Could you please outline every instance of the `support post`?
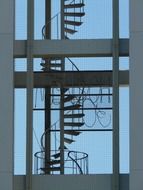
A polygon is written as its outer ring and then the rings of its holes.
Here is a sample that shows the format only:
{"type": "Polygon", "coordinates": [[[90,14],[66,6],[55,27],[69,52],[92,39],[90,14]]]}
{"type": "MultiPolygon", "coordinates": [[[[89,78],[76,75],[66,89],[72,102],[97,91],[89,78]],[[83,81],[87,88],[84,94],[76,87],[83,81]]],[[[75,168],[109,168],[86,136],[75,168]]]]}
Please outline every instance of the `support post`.
{"type": "Polygon", "coordinates": [[[142,24],[143,16],[143,1],[141,0],[130,0],[130,18],[129,16],[130,24],[130,174],[129,178],[130,184],[130,190],[142,190],[143,188],[143,100],[143,90],[142,86],[143,76],[143,22],[142,24]]]}
{"type": "MultiPolygon", "coordinates": [[[[64,89],[62,85],[61,88],[61,92],[60,107],[61,108],[60,113],[60,163],[61,169],[60,173],[63,174],[64,174],[64,99],[63,101],[64,97],[64,89]]],[[[64,0],[61,0],[61,40],[65,38],[64,33],[64,0]]],[[[65,60],[64,56],[61,60],[61,70],[64,71],[65,64],[65,60]]]]}
{"type": "MultiPolygon", "coordinates": [[[[51,149],[51,135],[50,131],[51,125],[51,88],[49,87],[47,88],[45,88],[45,174],[50,174],[50,165],[51,149]]],[[[51,0],[45,0],[45,39],[51,39],[51,0]]],[[[50,59],[45,59],[45,64],[51,65],[50,64],[50,59]]],[[[48,69],[50,69],[49,67],[48,69]]]]}
{"type": "Polygon", "coordinates": [[[24,189],[28,190],[32,190],[32,174],[33,156],[33,49],[34,31],[34,0],[28,0],[27,19],[27,116],[26,125],[27,129],[26,134],[26,188],[24,189]]]}
{"type": "Polygon", "coordinates": [[[113,142],[113,171],[112,184],[112,188],[113,190],[117,190],[121,189],[119,187],[119,0],[113,0],[113,142]]]}
{"type": "Polygon", "coordinates": [[[0,89],[1,87],[0,94],[0,189],[7,190],[13,190],[13,179],[14,167],[13,169],[14,163],[14,88],[14,78],[13,71],[14,67],[13,60],[13,49],[14,27],[14,11],[15,5],[14,0],[3,0],[5,1],[0,1],[0,56],[0,89]]]}

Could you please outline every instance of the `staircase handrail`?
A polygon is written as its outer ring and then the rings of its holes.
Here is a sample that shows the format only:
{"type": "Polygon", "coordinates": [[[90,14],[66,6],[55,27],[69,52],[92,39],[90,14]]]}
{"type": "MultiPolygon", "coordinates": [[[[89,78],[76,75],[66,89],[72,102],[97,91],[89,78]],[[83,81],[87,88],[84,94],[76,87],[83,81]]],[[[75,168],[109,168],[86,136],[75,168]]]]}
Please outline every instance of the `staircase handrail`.
{"type": "MultiPolygon", "coordinates": [[[[68,156],[65,160],[65,162],[72,162],[70,161],[74,162],[79,170],[80,174],[84,174],[83,170],[82,169],[82,168],[78,162],[78,161],[88,159],[88,154],[83,152],[75,151],[69,151],[67,148],[66,152],[67,150],[67,156],[68,156]],[[79,157],[79,155],[77,158],[73,158],[71,154],[73,154],[73,153],[77,155],[77,154],[81,154],[82,156],[79,157]]],[[[44,157],[45,151],[43,150],[36,152],[34,155],[35,158],[37,159],[35,163],[36,163],[35,168],[36,166],[35,171],[37,171],[41,170],[41,164],[40,165],[37,163],[42,163],[43,162],[40,162],[45,160],[45,155],[44,157]]],[[[73,166],[65,166],[65,168],[70,168],[75,170],[77,168],[73,166]]],[[[88,170],[88,162],[86,165],[86,173],[89,173],[87,172],[88,170]]],[[[55,150],[51,150],[52,153],[54,151],[55,153],[55,150]]]]}
{"type": "Polygon", "coordinates": [[[57,13],[50,19],[49,20],[42,28],[42,36],[45,40],[45,33],[44,33],[46,28],[49,24],[50,23],[51,23],[54,18],[56,18],[60,13],[61,15],[61,11],[57,13]]]}
{"type": "Polygon", "coordinates": [[[88,160],[88,154],[83,152],[75,151],[69,151],[68,153],[68,157],[76,164],[79,170],[80,174],[84,174],[80,165],[79,166],[78,160],[83,160],[87,158],[88,160]],[[78,154],[76,153],[80,154],[79,153],[83,155],[81,158],[74,158],[70,155],[73,153],[74,153],[78,154]]]}
{"type": "MultiPolygon", "coordinates": [[[[44,32],[45,28],[50,24],[48,23],[52,23],[50,22],[59,15],[61,14],[61,11],[60,11],[57,13],[50,19],[49,20],[42,28],[42,36],[45,40],[45,36],[44,32]]],[[[69,3],[71,4],[76,0],[73,0],[69,3]]]]}

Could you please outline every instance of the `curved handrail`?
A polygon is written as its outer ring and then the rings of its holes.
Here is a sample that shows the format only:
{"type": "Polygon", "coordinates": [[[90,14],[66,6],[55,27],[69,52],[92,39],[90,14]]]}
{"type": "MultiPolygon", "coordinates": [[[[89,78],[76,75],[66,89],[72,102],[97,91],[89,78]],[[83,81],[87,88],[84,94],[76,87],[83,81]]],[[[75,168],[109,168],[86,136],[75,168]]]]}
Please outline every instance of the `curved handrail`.
{"type": "Polygon", "coordinates": [[[75,161],[75,163],[77,166],[80,172],[80,174],[84,175],[82,174],[84,174],[81,167],[78,162],[78,160],[82,160],[86,158],[88,158],[88,154],[83,152],[75,151],[70,151],[68,152],[68,156],[74,163],[75,161]],[[85,155],[80,158],[75,158],[75,159],[69,154],[73,154],[71,153],[74,153],[78,154],[76,153],[80,154],[79,153],[83,155],[85,155]]]}
{"type": "MultiPolygon", "coordinates": [[[[46,27],[47,27],[50,22],[51,24],[51,21],[59,15],[61,14],[61,11],[60,11],[54,15],[42,28],[42,35],[44,38],[45,40],[45,36],[44,31],[46,27]]],[[[68,4],[72,4],[75,0],[73,0],[68,4]]]]}
{"type": "Polygon", "coordinates": [[[44,38],[45,40],[45,36],[44,31],[49,24],[50,22],[51,24],[51,21],[55,18],[60,14],[61,14],[61,11],[57,13],[42,27],[42,35],[44,38]]]}
{"type": "MultiPolygon", "coordinates": [[[[69,169],[69,168],[72,169],[77,170],[77,168],[79,169],[79,173],[82,174],[84,174],[84,171],[82,169],[82,163],[81,165],[77,162],[83,160],[84,160],[87,162],[86,166],[86,168],[89,166],[87,165],[88,163],[87,160],[84,159],[87,159],[88,158],[88,154],[83,152],[76,151],[72,151],[66,150],[64,151],[67,152],[67,159],[66,157],[65,162],[69,162],[70,164],[71,160],[74,164],[75,162],[75,166],[71,165],[73,166],[65,166],[65,170],[66,168],[69,169]],[[73,153],[77,155],[77,157],[76,158],[72,158],[74,157],[70,154],[74,154],[73,153]]],[[[40,162],[45,160],[45,151],[43,150],[41,151],[39,151],[34,154],[34,157],[37,159],[35,163],[36,163],[35,168],[36,166],[35,170],[36,169],[35,171],[40,171],[41,165],[42,162],[40,162]]],[[[55,152],[55,150],[51,150],[52,153],[52,151],[55,152]]],[[[86,169],[86,174],[88,170],[88,169],[86,169]]]]}
{"type": "MultiPolygon", "coordinates": [[[[43,150],[45,149],[43,143],[43,139],[45,134],[46,135],[49,129],[48,129],[45,131],[44,132],[41,137],[40,140],[41,146],[43,150]]],[[[53,126],[57,126],[56,125],[59,121],[58,119],[56,122],[51,125],[51,129],[53,126]]]]}
{"type": "MultiPolygon", "coordinates": [[[[72,60],[68,57],[66,57],[69,61],[76,69],[77,71],[81,71],[79,69],[72,60]]],[[[85,94],[84,93],[84,84],[82,88],[81,87],[82,91],[81,89],[81,95],[85,94]]],[[[84,96],[80,96],[77,100],[76,104],[77,103],[79,103],[81,99],[81,97],[82,97],[84,96]]]]}

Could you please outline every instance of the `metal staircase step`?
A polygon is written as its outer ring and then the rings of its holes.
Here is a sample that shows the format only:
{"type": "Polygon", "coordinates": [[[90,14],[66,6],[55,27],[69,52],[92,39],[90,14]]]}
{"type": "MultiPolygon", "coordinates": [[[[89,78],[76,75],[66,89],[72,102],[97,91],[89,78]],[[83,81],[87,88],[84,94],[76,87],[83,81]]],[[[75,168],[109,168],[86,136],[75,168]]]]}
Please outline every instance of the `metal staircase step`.
{"type": "Polygon", "coordinates": [[[72,130],[66,130],[65,129],[64,134],[77,136],[81,133],[80,131],[72,130]]]}
{"type": "Polygon", "coordinates": [[[64,98],[64,102],[67,102],[73,100],[75,97],[75,95],[68,95],[68,96],[64,98]]]}
{"type": "Polygon", "coordinates": [[[64,5],[64,7],[65,9],[70,8],[80,8],[86,5],[83,3],[77,3],[75,4],[68,4],[64,5]]]}
{"type": "Polygon", "coordinates": [[[52,157],[54,157],[56,159],[60,157],[60,151],[59,153],[53,154],[52,157]]]}
{"type": "Polygon", "coordinates": [[[69,40],[69,36],[68,38],[65,34],[65,39],[69,40]]]}
{"type": "Polygon", "coordinates": [[[61,67],[61,64],[59,63],[52,63],[51,62],[50,67],[61,67]]]}
{"type": "Polygon", "coordinates": [[[69,126],[76,127],[80,127],[84,125],[84,123],[82,122],[64,122],[64,126],[69,126]]]}
{"type": "MultiPolygon", "coordinates": [[[[69,149],[65,146],[64,144],[64,149],[69,149]]],[[[60,150],[60,148],[61,150],[60,145],[58,149],[60,150]]]]}
{"type": "Polygon", "coordinates": [[[79,13],[81,12],[66,12],[65,11],[64,16],[75,17],[81,17],[85,15],[85,13],[83,12],[79,13]]]}
{"type": "Polygon", "coordinates": [[[60,160],[53,160],[48,163],[51,165],[53,165],[60,164],[60,160]]]}
{"type": "Polygon", "coordinates": [[[80,114],[66,114],[65,113],[64,118],[81,118],[85,116],[86,115],[82,113],[80,114]]]}
{"type": "Polygon", "coordinates": [[[52,61],[57,60],[61,60],[61,57],[51,57],[50,60],[52,61]]]}
{"type": "Polygon", "coordinates": [[[68,20],[64,20],[64,23],[70,25],[76,26],[80,26],[83,22],[75,21],[68,20]]]}
{"type": "Polygon", "coordinates": [[[64,142],[70,144],[74,142],[76,142],[72,139],[66,138],[64,138],[64,142]]]}
{"type": "MultiPolygon", "coordinates": [[[[47,64],[45,63],[40,63],[40,66],[45,67],[47,64]]],[[[48,65],[49,65],[50,64],[48,64],[48,65]]]]}
{"type": "Polygon", "coordinates": [[[48,168],[39,168],[46,173],[46,172],[53,171],[60,171],[61,168],[59,167],[52,167],[48,168]]]}
{"type": "Polygon", "coordinates": [[[63,88],[63,92],[66,93],[69,89],[70,88],[63,88]]]}
{"type": "Polygon", "coordinates": [[[59,167],[53,167],[49,169],[52,171],[60,171],[62,169],[59,167]]]}
{"type": "Polygon", "coordinates": [[[65,27],[64,30],[67,34],[68,33],[73,34],[77,32],[76,30],[68,28],[65,27]]]}
{"type": "Polygon", "coordinates": [[[74,104],[76,105],[64,106],[64,110],[75,110],[80,108],[82,106],[79,104],[74,104]]]}

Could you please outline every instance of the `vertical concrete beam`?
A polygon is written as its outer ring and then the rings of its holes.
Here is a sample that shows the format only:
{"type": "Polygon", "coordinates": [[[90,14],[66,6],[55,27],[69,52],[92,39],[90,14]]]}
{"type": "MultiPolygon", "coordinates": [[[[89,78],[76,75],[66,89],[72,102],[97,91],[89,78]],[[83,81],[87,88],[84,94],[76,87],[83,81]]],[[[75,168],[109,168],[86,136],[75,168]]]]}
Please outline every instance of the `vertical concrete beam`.
{"type": "Polygon", "coordinates": [[[118,190],[120,189],[119,184],[119,0],[113,0],[113,169],[112,186],[112,190],[118,190]]]}
{"type": "Polygon", "coordinates": [[[13,36],[14,14],[14,0],[2,0],[4,1],[0,1],[0,189],[11,190],[13,190],[13,151],[13,122],[13,112],[14,114],[13,105],[13,36]]]}
{"type": "Polygon", "coordinates": [[[28,0],[27,5],[27,102],[26,109],[27,113],[26,124],[26,182],[26,190],[32,190],[32,180],[33,162],[33,49],[34,31],[34,0],[28,0]]]}
{"type": "Polygon", "coordinates": [[[131,0],[130,3],[130,190],[142,190],[143,188],[143,89],[142,85],[143,79],[143,22],[142,24],[143,16],[143,1],[141,0],[131,0]]]}

